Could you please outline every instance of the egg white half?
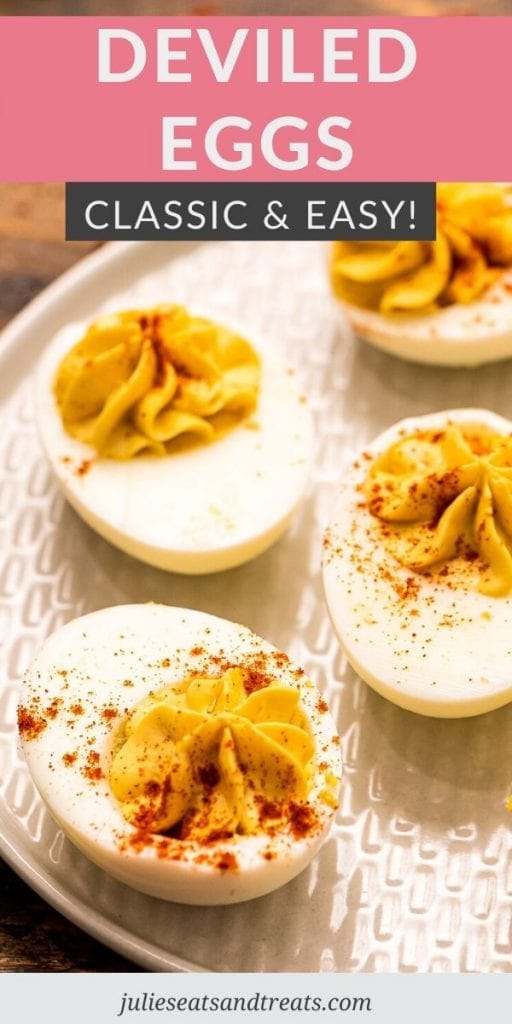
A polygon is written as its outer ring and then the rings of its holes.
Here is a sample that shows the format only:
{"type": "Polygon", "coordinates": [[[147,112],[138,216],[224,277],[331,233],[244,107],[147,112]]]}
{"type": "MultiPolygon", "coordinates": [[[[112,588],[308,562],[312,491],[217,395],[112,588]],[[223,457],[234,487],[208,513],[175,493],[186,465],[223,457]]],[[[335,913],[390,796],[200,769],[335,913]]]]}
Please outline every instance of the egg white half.
{"type": "Polygon", "coordinates": [[[352,666],[374,690],[405,709],[436,717],[466,717],[489,711],[512,701],[512,596],[493,598],[472,589],[450,588],[440,576],[426,577],[403,566],[385,549],[379,537],[379,526],[363,498],[360,490],[373,459],[405,435],[420,429],[442,429],[450,422],[483,424],[502,434],[512,434],[512,422],[487,410],[463,408],[400,421],[370,444],[345,474],[325,538],[323,574],[327,604],[337,634],[352,666]]]}
{"type": "Polygon", "coordinates": [[[466,305],[453,304],[429,313],[403,313],[385,314],[343,303],[343,309],[357,335],[374,346],[401,358],[422,364],[471,367],[512,357],[512,271],[508,270],[485,293],[482,298],[466,305]]]}
{"type": "Polygon", "coordinates": [[[313,434],[311,414],[292,371],[271,354],[263,355],[260,395],[255,413],[217,441],[162,457],[144,455],[125,461],[99,458],[93,449],[68,435],[64,429],[52,391],[54,376],[62,357],[85,332],[85,324],[72,324],[60,331],[44,354],[36,379],[36,416],[43,447],[66,498],[82,518],[103,537],[132,556],[163,569],[188,574],[210,573],[234,567],[259,555],[284,533],[304,494],[310,473],[313,434]]]}
{"type": "Polygon", "coordinates": [[[46,724],[38,732],[21,731],[23,750],[35,784],[61,829],[89,858],[117,879],[145,893],[168,900],[199,905],[235,903],[260,896],[286,883],[307,865],[325,838],[335,810],[318,796],[326,784],[326,772],[341,779],[340,744],[333,721],[313,684],[283,655],[243,626],[201,612],[154,604],[111,607],[73,620],[51,636],[25,675],[19,707],[46,724]],[[136,829],[125,820],[107,782],[116,730],[124,716],[153,689],[160,689],[195,673],[220,674],[214,658],[242,665],[253,657],[263,658],[278,682],[298,688],[316,746],[316,766],[309,802],[315,806],[317,825],[307,836],[296,839],[288,832],[240,836],[204,846],[192,841],[178,842],[179,859],[173,859],[177,846],[165,853],[165,836],[156,836],[153,845],[136,845],[136,829]],[[226,853],[235,858],[236,868],[222,869],[217,863],[226,853]]]}

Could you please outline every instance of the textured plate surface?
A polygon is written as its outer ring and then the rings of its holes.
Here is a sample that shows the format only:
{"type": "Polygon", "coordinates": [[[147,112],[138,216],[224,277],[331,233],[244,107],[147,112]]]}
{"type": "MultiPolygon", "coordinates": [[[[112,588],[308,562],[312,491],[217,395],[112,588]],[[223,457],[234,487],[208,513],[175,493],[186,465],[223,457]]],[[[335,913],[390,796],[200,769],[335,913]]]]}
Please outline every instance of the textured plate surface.
{"type": "Polygon", "coordinates": [[[0,569],[1,688],[0,693],[0,849],[7,860],[49,901],[91,933],[147,968],[235,971],[512,971],[512,841],[504,800],[509,791],[512,706],[471,720],[433,721],[400,710],[373,693],[354,674],[339,651],[323,601],[320,569],[322,532],[330,516],[338,478],[356,450],[397,419],[438,409],[479,404],[510,417],[512,363],[465,371],[414,367],[355,341],[327,292],[324,249],[315,243],[228,243],[199,247],[161,243],[114,244],[80,264],[23,313],[5,333],[0,349],[2,424],[0,435],[0,536],[4,555],[0,569]],[[106,605],[151,600],[198,608],[242,622],[291,655],[323,690],[342,734],[345,769],[341,808],[332,835],[308,871],[279,891],[249,904],[223,908],[190,908],[159,902],[126,889],[95,868],[64,839],[36,795],[17,751],[15,716],[19,678],[44,638],[65,620],[106,605]],[[283,540],[251,564],[216,576],[184,578],[154,570],[117,551],[89,530],[62,499],[42,456],[32,421],[32,364],[57,329],[72,319],[93,318],[98,312],[162,300],[204,305],[266,334],[294,365],[311,400],[317,428],[315,471],[308,501],[283,540]]]}

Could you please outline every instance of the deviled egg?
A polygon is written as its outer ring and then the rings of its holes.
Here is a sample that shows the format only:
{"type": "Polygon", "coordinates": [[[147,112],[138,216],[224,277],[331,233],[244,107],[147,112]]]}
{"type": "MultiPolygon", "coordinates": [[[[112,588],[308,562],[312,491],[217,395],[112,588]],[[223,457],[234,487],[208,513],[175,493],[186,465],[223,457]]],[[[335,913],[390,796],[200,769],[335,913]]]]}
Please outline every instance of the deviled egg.
{"type": "Polygon", "coordinates": [[[478,184],[449,183],[437,185],[437,233],[435,242],[404,241],[394,242],[336,242],[331,253],[330,274],[334,293],[341,300],[350,323],[361,338],[390,353],[419,363],[470,366],[510,358],[512,354],[512,192],[511,186],[492,183],[478,184]]]}
{"type": "Polygon", "coordinates": [[[122,882],[150,895],[183,903],[218,904],[239,902],[266,894],[296,876],[310,861],[324,840],[336,809],[341,770],[339,738],[325,702],[314,686],[286,656],[242,626],[196,611],[152,604],[111,607],[76,619],[51,636],[25,675],[18,713],[21,742],[35,784],[63,832],[94,862],[122,882]]]}
{"type": "Polygon", "coordinates": [[[512,422],[487,410],[462,408],[405,420],[388,429],[363,451],[344,477],[324,543],[324,580],[326,597],[333,624],[349,660],[361,677],[382,695],[406,709],[440,717],[462,717],[489,711],[512,700],[512,422]]]}
{"type": "Polygon", "coordinates": [[[45,353],[37,377],[36,415],[43,446],[67,499],[86,522],[108,540],[135,557],[166,570],[194,574],[227,569],[255,557],[277,540],[288,526],[307,486],[312,452],[312,423],[309,408],[292,371],[267,350],[263,355],[235,330],[175,306],[160,306],[150,310],[133,310],[105,316],[90,325],[72,324],[60,331],[45,353]]]}

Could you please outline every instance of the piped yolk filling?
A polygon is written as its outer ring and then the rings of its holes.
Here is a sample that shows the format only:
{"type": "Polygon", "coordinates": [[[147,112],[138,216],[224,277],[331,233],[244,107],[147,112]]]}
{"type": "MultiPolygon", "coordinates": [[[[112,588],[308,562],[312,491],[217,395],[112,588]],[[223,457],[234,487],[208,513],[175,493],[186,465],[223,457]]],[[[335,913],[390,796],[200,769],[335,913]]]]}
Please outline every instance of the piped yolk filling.
{"type": "Polygon", "coordinates": [[[171,834],[177,838],[206,842],[239,834],[248,835],[273,829],[290,818],[290,809],[302,805],[311,811],[310,824],[314,824],[314,811],[305,803],[311,788],[315,746],[296,690],[273,682],[261,689],[248,694],[244,686],[244,669],[229,668],[220,678],[193,677],[180,684],[151,694],[134,709],[126,721],[110,770],[110,785],[125,818],[139,830],[171,834]]]}
{"type": "Polygon", "coordinates": [[[161,305],[152,310],[133,310],[102,317],[91,325],[84,336],[66,355],[60,364],[54,382],[54,394],[64,427],[70,435],[90,445],[103,457],[128,459],[141,453],[165,455],[179,449],[179,441],[209,442],[216,439],[253,411],[257,403],[260,380],[260,360],[250,343],[224,326],[190,314],[183,306],[161,305]]]}
{"type": "Polygon", "coordinates": [[[466,584],[469,566],[479,591],[493,597],[502,597],[512,592],[512,437],[498,435],[482,425],[456,425],[452,423],[442,430],[420,431],[402,438],[374,461],[363,487],[369,510],[381,524],[381,539],[386,547],[401,564],[415,571],[446,575],[446,567],[450,565],[466,584]]]}
{"type": "Polygon", "coordinates": [[[503,267],[512,265],[512,212],[509,190],[504,186],[492,183],[478,184],[449,183],[437,185],[437,223],[436,240],[432,242],[407,241],[391,242],[336,242],[333,248],[331,264],[331,278],[335,295],[351,304],[387,313],[410,312],[427,312],[456,303],[465,304],[476,300],[500,276],[503,267]]]}

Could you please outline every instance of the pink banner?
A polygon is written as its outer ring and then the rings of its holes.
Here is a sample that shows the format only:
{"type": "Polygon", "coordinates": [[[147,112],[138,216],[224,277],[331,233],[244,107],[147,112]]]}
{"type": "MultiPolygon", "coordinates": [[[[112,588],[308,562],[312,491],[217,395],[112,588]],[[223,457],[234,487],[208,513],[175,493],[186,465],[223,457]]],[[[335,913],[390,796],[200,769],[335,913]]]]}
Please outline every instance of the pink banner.
{"type": "Polygon", "coordinates": [[[221,181],[333,181],[510,180],[512,165],[512,136],[504,109],[512,92],[512,17],[390,18],[241,18],[1,17],[0,22],[0,179],[4,181],[221,181]]]}

